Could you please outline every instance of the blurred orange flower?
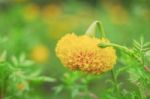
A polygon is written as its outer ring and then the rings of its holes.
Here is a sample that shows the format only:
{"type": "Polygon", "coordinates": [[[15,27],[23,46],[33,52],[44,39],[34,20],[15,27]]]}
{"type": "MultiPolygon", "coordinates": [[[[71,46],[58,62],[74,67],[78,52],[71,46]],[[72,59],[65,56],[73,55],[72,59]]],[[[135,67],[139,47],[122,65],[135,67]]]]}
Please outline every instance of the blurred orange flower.
{"type": "Polygon", "coordinates": [[[123,24],[127,24],[129,21],[129,16],[127,10],[123,7],[124,6],[119,3],[116,4],[108,2],[104,2],[104,6],[110,15],[111,21],[115,24],[120,24],[118,25],[123,24]]]}
{"type": "Polygon", "coordinates": [[[61,13],[61,9],[58,5],[52,4],[45,6],[42,10],[41,14],[42,14],[44,20],[47,22],[47,20],[51,20],[50,19],[58,17],[61,13]]]}
{"type": "Polygon", "coordinates": [[[111,17],[112,22],[116,24],[124,24],[128,23],[128,12],[120,5],[116,5],[112,6],[110,11],[111,17]]]}
{"type": "Polygon", "coordinates": [[[17,86],[20,91],[24,91],[25,89],[25,83],[21,83],[17,85],[17,86]]]}
{"type": "Polygon", "coordinates": [[[72,16],[71,18],[67,17],[66,18],[60,19],[56,20],[58,21],[53,22],[50,24],[49,25],[49,29],[48,27],[49,31],[48,35],[53,38],[56,39],[60,38],[60,37],[68,32],[70,32],[74,27],[75,29],[75,22],[74,24],[72,20],[71,22],[72,16]],[[69,25],[69,29],[68,27],[69,25]]]}
{"type": "Polygon", "coordinates": [[[150,11],[147,9],[142,9],[141,14],[142,17],[145,21],[150,20],[150,11]]]}
{"type": "Polygon", "coordinates": [[[49,55],[49,51],[47,47],[43,45],[38,45],[34,47],[31,52],[31,57],[35,62],[40,63],[45,63],[47,60],[49,55]]]}

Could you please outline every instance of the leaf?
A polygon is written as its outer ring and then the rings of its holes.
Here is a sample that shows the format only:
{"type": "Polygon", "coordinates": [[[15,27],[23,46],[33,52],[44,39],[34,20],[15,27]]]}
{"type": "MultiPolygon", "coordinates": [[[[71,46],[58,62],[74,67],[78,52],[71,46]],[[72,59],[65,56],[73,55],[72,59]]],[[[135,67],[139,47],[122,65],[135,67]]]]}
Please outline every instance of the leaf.
{"type": "Polygon", "coordinates": [[[41,72],[41,70],[37,69],[39,70],[37,70],[33,72],[29,75],[30,77],[34,77],[38,76],[41,72]]]}
{"type": "Polygon", "coordinates": [[[150,42],[146,42],[144,45],[144,47],[149,47],[150,46],[150,42]]]}
{"type": "Polygon", "coordinates": [[[142,49],[143,53],[144,52],[150,51],[150,48],[146,48],[142,49]]]}
{"type": "Polygon", "coordinates": [[[120,74],[121,73],[125,71],[130,68],[131,68],[130,64],[129,66],[125,66],[117,70],[115,75],[116,79],[120,74]]]}
{"type": "Polygon", "coordinates": [[[25,53],[23,53],[20,55],[19,62],[22,63],[25,61],[26,57],[25,53]]]}
{"type": "Polygon", "coordinates": [[[22,53],[20,56],[18,62],[19,60],[19,65],[21,65],[21,67],[28,66],[30,66],[34,64],[34,62],[30,60],[27,60],[26,57],[25,53],[22,53]]]}
{"type": "Polygon", "coordinates": [[[53,88],[55,90],[55,94],[59,94],[64,88],[64,86],[62,85],[60,85],[53,88]]]}
{"type": "Polygon", "coordinates": [[[11,59],[14,66],[17,66],[19,63],[16,57],[14,56],[13,55],[11,59]]]}
{"type": "Polygon", "coordinates": [[[139,44],[136,40],[133,40],[133,45],[137,47],[135,48],[140,48],[141,44],[140,46],[140,42],[139,44]]]}
{"type": "Polygon", "coordinates": [[[124,89],[123,89],[121,93],[124,95],[127,95],[129,93],[128,90],[124,89]]]}
{"type": "Polygon", "coordinates": [[[34,62],[30,60],[27,60],[23,62],[23,65],[26,66],[30,66],[34,64],[34,62]]]}
{"type": "Polygon", "coordinates": [[[28,78],[28,80],[39,82],[43,81],[48,82],[55,82],[56,80],[56,79],[49,77],[43,76],[39,76],[41,77],[36,77],[28,78]]]}
{"type": "Polygon", "coordinates": [[[8,41],[8,38],[6,37],[0,37],[0,43],[4,43],[8,41]]]}
{"type": "Polygon", "coordinates": [[[0,66],[0,70],[1,68],[0,73],[0,77],[3,77],[9,74],[10,72],[11,74],[11,65],[10,64],[5,62],[6,63],[1,63],[0,66]]]}
{"type": "Polygon", "coordinates": [[[143,45],[144,45],[144,38],[142,36],[140,39],[140,44],[143,45]]]}
{"type": "Polygon", "coordinates": [[[74,88],[71,94],[71,97],[74,98],[75,98],[75,95],[76,97],[79,93],[79,89],[77,87],[75,90],[74,88]]]}
{"type": "Polygon", "coordinates": [[[106,83],[110,83],[110,84],[114,85],[114,82],[112,80],[108,79],[107,81],[106,79],[106,83]]]}
{"type": "Polygon", "coordinates": [[[3,52],[0,57],[0,62],[2,62],[6,60],[7,55],[7,51],[6,50],[4,51],[3,52]]]}

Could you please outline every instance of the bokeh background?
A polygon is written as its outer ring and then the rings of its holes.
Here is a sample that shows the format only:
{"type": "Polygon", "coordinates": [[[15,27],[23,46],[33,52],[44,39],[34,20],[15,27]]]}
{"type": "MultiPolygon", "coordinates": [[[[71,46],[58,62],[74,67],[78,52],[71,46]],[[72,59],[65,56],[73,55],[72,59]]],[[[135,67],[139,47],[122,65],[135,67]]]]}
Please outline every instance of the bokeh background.
{"type": "MultiPolygon", "coordinates": [[[[67,33],[71,33],[73,32],[79,35],[83,35],[88,27],[94,20],[98,20],[102,21],[106,34],[106,35],[112,42],[124,45],[131,46],[132,39],[139,39],[142,35],[147,42],[150,38],[150,0],[0,0],[0,37],[7,42],[0,45],[0,49],[1,53],[5,48],[10,55],[18,55],[25,52],[28,58],[35,61],[37,65],[43,68],[44,74],[58,79],[66,72],[69,72],[63,66],[58,59],[55,54],[55,47],[57,42],[61,37],[67,33]]],[[[34,93],[40,93],[37,95],[38,99],[57,99],[61,98],[67,99],[68,94],[67,92],[57,96],[53,95],[52,86],[56,85],[58,82],[50,85],[46,83],[34,87],[38,90],[34,93]],[[39,98],[44,96],[49,98],[39,98]]],[[[91,88],[95,93],[99,94],[100,90],[100,85],[101,81],[96,80],[91,83],[91,88]]]]}

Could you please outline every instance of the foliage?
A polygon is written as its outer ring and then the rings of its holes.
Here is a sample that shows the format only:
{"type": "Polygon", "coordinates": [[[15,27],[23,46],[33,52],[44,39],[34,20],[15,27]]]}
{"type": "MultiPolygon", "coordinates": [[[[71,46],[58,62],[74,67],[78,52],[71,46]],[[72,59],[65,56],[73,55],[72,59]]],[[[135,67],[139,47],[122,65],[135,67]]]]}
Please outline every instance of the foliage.
{"type": "MultiPolygon", "coordinates": [[[[19,99],[22,98],[22,99],[26,97],[30,91],[31,89],[30,83],[33,82],[53,82],[56,80],[53,78],[45,76],[41,76],[41,69],[37,67],[33,61],[29,60],[26,59],[25,54],[21,54],[19,58],[18,58],[14,56],[11,57],[10,60],[5,59],[0,62],[0,69],[1,67],[0,74],[0,84],[1,94],[4,99],[10,99],[15,98],[19,99]]],[[[0,56],[3,57],[5,56],[0,56]]]]}
{"type": "Polygon", "coordinates": [[[143,37],[142,39],[141,37],[140,42],[138,42],[135,40],[134,39],[133,48],[129,49],[126,47],[114,44],[106,44],[106,46],[110,46],[110,45],[114,46],[122,51],[121,54],[121,59],[119,60],[123,65],[123,66],[116,69],[112,71],[112,80],[108,80],[107,82],[111,83],[113,87],[113,88],[108,89],[105,97],[108,99],[111,97],[113,98],[111,99],[116,99],[120,98],[127,99],[148,99],[149,95],[149,91],[150,89],[148,88],[150,84],[149,79],[150,81],[150,75],[149,68],[146,64],[145,66],[145,57],[149,58],[146,54],[149,52],[150,44],[149,42],[144,43],[143,37]],[[129,82],[128,84],[131,83],[134,85],[135,85],[136,88],[133,90],[132,91],[124,87],[127,84],[124,82],[120,82],[118,79],[121,74],[126,71],[130,77],[126,78],[129,82]],[[112,94],[115,90],[116,94],[112,94]],[[108,94],[109,92],[109,96],[108,94]]]}

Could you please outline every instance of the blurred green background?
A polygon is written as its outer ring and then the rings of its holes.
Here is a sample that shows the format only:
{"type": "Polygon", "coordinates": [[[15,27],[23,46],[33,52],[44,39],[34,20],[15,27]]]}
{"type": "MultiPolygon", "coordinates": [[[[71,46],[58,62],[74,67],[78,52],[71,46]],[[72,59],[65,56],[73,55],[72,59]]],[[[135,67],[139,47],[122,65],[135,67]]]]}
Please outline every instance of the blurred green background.
{"type": "MultiPolygon", "coordinates": [[[[44,69],[44,74],[55,78],[60,79],[63,74],[68,71],[60,62],[56,57],[55,52],[55,47],[57,42],[64,34],[73,32],[79,35],[84,34],[89,25],[95,20],[99,20],[103,23],[106,35],[112,42],[124,45],[130,46],[133,39],[139,39],[142,35],[147,42],[150,38],[150,34],[149,36],[150,31],[149,26],[150,28],[150,0],[0,0],[0,37],[7,41],[5,44],[0,46],[1,53],[5,48],[10,55],[18,55],[25,52],[29,59],[34,60],[38,65],[44,69]]],[[[53,93],[52,87],[58,84],[59,82],[51,84],[46,83],[39,86],[36,86],[39,94],[35,99],[60,99],[60,97],[65,99],[69,99],[67,91],[56,97],[53,93]],[[42,97],[44,96],[49,98],[39,98],[42,97]]],[[[101,86],[101,80],[96,80],[92,82],[90,89],[91,88],[95,93],[99,94],[101,86]]]]}

